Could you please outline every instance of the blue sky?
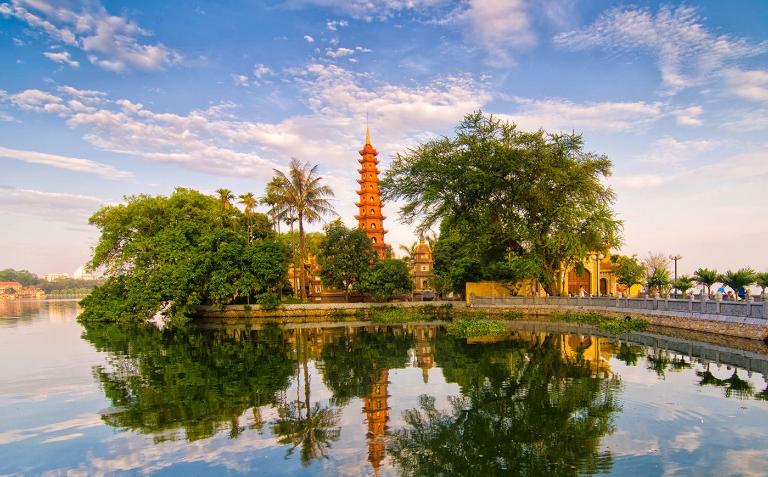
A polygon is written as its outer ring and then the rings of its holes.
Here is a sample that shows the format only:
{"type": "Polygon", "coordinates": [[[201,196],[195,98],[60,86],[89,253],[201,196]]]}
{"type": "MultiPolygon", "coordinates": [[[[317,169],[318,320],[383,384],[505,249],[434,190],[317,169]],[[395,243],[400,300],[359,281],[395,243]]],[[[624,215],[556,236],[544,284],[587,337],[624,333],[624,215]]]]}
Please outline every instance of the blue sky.
{"type": "MultiPolygon", "coordinates": [[[[87,260],[98,233],[87,225],[87,218],[99,205],[119,202],[124,194],[168,194],[178,185],[213,193],[219,187],[260,194],[275,168],[285,167],[292,157],[318,164],[336,193],[336,210],[348,225],[353,225],[357,159],[368,113],[373,142],[385,169],[392,155],[429,138],[450,133],[463,115],[479,108],[517,123],[522,128],[582,132],[589,150],[607,155],[614,163],[614,174],[608,181],[619,195],[615,209],[625,224],[624,253],[645,255],[651,250],[682,254],[681,270],[688,272],[699,266],[768,270],[766,189],[768,175],[768,1],[672,3],[557,0],[532,1],[354,0],[287,0],[263,2],[189,2],[0,0],[0,209],[3,225],[0,235],[0,267],[28,268],[38,273],[72,271],[87,260]]],[[[410,227],[396,222],[396,204],[387,204],[389,239],[395,246],[415,240],[410,227]]]]}

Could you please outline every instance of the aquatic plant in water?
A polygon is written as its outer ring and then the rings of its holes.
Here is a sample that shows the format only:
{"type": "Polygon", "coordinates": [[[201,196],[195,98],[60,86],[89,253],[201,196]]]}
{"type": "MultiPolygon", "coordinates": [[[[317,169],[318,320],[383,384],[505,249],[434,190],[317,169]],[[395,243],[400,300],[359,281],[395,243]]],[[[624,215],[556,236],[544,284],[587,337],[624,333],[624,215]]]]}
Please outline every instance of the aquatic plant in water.
{"type": "Polygon", "coordinates": [[[638,332],[647,330],[647,322],[639,319],[631,318],[615,318],[598,313],[592,312],[572,312],[561,312],[553,313],[549,316],[560,321],[583,324],[593,325],[600,329],[613,334],[619,334],[629,332],[638,332]]]}
{"type": "Polygon", "coordinates": [[[447,326],[448,333],[459,338],[463,338],[501,334],[507,333],[509,331],[506,325],[502,322],[494,320],[471,318],[458,318],[447,326]]]}

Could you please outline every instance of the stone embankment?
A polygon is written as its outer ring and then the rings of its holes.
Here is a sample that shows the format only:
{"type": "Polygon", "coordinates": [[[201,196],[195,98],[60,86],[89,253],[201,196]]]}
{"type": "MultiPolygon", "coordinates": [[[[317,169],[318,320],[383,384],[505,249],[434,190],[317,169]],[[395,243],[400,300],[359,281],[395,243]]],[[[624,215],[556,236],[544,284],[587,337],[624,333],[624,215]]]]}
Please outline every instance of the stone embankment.
{"type": "Polygon", "coordinates": [[[768,307],[762,302],[725,302],[709,300],[697,301],[690,299],[637,299],[602,297],[571,298],[565,297],[486,297],[469,296],[469,305],[474,309],[496,310],[500,308],[521,311],[525,313],[547,315],[555,312],[570,311],[593,311],[616,317],[630,317],[642,319],[653,325],[760,340],[768,339],[768,307]]]}
{"type": "Polygon", "coordinates": [[[272,310],[264,310],[258,305],[230,305],[222,307],[212,306],[201,306],[198,310],[199,318],[229,321],[236,321],[246,319],[278,324],[293,321],[300,318],[304,322],[323,322],[356,318],[364,318],[370,310],[380,309],[399,308],[426,308],[434,311],[465,308],[465,303],[458,301],[436,301],[432,302],[364,303],[319,303],[282,305],[280,308],[272,310]]]}

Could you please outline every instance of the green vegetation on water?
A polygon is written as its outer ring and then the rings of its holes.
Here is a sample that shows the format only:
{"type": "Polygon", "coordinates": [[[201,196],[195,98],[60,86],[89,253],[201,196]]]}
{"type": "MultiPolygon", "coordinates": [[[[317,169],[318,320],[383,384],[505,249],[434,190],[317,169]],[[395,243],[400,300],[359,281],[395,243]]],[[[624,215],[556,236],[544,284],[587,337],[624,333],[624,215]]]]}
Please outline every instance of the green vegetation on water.
{"type": "Polygon", "coordinates": [[[376,323],[395,324],[424,321],[429,321],[439,319],[450,319],[452,315],[452,304],[440,305],[442,306],[428,305],[407,308],[392,306],[387,306],[377,307],[369,310],[367,318],[376,323]]]}
{"type": "Polygon", "coordinates": [[[484,319],[468,318],[458,318],[447,326],[448,333],[459,338],[464,338],[503,334],[509,331],[506,325],[502,321],[484,319]]]}
{"type": "Polygon", "coordinates": [[[645,331],[647,327],[647,322],[639,319],[631,318],[615,318],[592,312],[558,312],[550,315],[551,318],[561,321],[575,323],[593,325],[600,329],[613,334],[617,334],[629,332],[634,332],[645,331]]]}

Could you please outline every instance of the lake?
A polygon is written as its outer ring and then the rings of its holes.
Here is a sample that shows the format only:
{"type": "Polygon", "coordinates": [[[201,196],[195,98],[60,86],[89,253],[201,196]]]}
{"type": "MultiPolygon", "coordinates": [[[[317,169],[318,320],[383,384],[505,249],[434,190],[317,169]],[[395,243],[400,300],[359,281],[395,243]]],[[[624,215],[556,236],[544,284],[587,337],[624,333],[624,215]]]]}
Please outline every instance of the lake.
{"type": "Polygon", "coordinates": [[[768,348],[737,349],[645,333],[616,338],[570,325],[535,322],[535,318],[511,323],[508,335],[468,339],[453,338],[437,323],[392,326],[338,323],[268,327],[202,325],[176,334],[147,326],[79,325],[76,302],[0,302],[0,475],[346,475],[645,475],[766,475],[768,467],[768,374],[768,348]]]}

